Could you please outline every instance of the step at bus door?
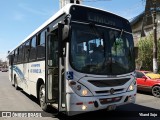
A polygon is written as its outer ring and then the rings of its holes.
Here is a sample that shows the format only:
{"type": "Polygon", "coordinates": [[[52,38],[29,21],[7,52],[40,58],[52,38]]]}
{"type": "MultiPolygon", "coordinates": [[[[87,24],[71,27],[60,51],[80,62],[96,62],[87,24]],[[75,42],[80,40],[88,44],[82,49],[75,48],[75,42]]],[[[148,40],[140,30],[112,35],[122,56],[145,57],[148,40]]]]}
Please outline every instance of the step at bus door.
{"type": "Polygon", "coordinates": [[[61,63],[61,59],[62,59],[59,55],[59,41],[58,34],[60,33],[58,29],[56,29],[51,32],[46,34],[47,37],[46,42],[46,67],[45,88],[46,88],[45,92],[45,97],[46,103],[52,104],[56,109],[60,112],[66,111],[66,104],[65,89],[64,72],[64,68],[62,64],[61,63]]]}

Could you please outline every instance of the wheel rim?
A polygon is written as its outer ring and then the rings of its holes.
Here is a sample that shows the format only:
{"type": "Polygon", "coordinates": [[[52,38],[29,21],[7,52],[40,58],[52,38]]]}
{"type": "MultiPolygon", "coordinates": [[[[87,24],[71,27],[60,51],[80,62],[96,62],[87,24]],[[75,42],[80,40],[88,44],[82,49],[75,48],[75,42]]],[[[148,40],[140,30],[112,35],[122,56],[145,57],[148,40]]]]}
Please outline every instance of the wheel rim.
{"type": "Polygon", "coordinates": [[[160,97],[160,87],[159,86],[155,86],[154,88],[153,86],[152,92],[154,96],[159,97],[160,97]]]}
{"type": "Polygon", "coordinates": [[[39,97],[40,101],[41,106],[43,106],[45,102],[45,88],[42,86],[40,90],[39,96],[40,98],[39,97]]]}

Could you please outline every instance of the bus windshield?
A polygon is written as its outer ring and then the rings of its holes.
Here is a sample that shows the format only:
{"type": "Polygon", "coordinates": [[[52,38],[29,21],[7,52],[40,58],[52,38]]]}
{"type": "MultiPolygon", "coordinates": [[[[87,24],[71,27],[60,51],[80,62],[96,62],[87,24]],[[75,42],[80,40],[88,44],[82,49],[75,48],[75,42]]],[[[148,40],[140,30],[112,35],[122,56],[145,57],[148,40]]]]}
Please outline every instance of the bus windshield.
{"type": "Polygon", "coordinates": [[[133,52],[134,48],[133,39],[132,35],[121,30],[113,29],[101,26],[101,27],[97,25],[92,26],[89,24],[83,24],[73,23],[71,25],[72,27],[72,31],[70,53],[70,63],[73,68],[78,71],[83,73],[101,75],[116,75],[125,74],[134,71],[134,56],[133,52]]]}

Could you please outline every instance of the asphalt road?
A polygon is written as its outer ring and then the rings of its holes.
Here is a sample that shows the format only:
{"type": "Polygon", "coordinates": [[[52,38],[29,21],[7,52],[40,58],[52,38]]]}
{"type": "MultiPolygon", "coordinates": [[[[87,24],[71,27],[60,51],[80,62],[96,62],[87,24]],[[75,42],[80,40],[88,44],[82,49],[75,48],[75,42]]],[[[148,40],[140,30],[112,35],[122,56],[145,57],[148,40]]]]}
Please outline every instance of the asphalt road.
{"type": "Polygon", "coordinates": [[[43,112],[38,104],[38,102],[36,98],[32,96],[27,95],[26,93],[21,90],[16,91],[14,87],[13,87],[8,79],[8,72],[1,72],[0,70],[0,114],[5,111],[20,111],[18,112],[29,111],[42,112],[42,114],[46,116],[47,117],[37,118],[24,118],[16,117],[12,118],[0,117],[0,120],[64,120],[68,119],[75,120],[86,120],[90,119],[95,120],[105,120],[108,118],[110,120],[114,119],[119,120],[121,119],[126,120],[138,120],[136,119],[143,120],[160,120],[160,98],[156,98],[151,95],[150,93],[142,92],[138,92],[137,95],[136,104],[131,104],[123,106],[117,108],[115,112],[109,112],[104,110],[102,111],[86,113],[81,115],[77,115],[73,117],[68,117],[62,114],[56,115],[55,114],[55,110],[53,109],[52,108],[50,113],[43,112]],[[148,115],[148,112],[150,117],[140,117],[139,118],[140,114],[144,114],[148,115]],[[127,117],[122,117],[125,116],[130,116],[129,118],[127,117]],[[158,115],[158,117],[155,116],[158,115]]]}

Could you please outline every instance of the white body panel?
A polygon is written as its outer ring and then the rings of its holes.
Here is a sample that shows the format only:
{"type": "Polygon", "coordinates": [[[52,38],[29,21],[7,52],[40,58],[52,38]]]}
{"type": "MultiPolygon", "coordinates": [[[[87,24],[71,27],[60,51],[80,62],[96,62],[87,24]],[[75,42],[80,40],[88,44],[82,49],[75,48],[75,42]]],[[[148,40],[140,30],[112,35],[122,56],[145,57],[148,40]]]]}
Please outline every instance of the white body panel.
{"type": "MultiPolygon", "coordinates": [[[[92,92],[93,96],[85,97],[87,96],[80,96],[77,94],[76,93],[74,89],[70,87],[69,82],[70,84],[70,80],[66,80],[66,91],[67,95],[66,98],[68,102],[67,103],[67,109],[68,115],[74,115],[91,111],[94,111],[103,109],[107,109],[108,106],[113,105],[119,106],[122,105],[131,103],[135,103],[136,97],[137,89],[136,87],[133,91],[127,92],[127,91],[130,85],[134,80],[135,82],[135,77],[134,72],[126,74],[120,75],[118,75],[115,77],[108,75],[95,75],[80,73],[74,70],[70,65],[71,64],[65,64],[66,68],[66,72],[68,71],[72,71],[73,73],[73,80],[80,84],[86,86],[86,88],[92,92]],[[97,87],[89,82],[87,81],[89,80],[93,80],[97,81],[102,80],[108,81],[106,80],[113,80],[116,79],[128,79],[130,80],[123,85],[116,86],[114,87],[97,87]],[[122,97],[120,101],[106,104],[102,104],[100,103],[100,99],[115,98],[117,97],[122,97]],[[96,93],[96,91],[106,91],[106,90],[110,91],[111,88],[114,88],[115,90],[120,89],[124,89],[121,91],[113,93],[115,94],[108,93],[104,93],[100,94],[96,93]],[[98,103],[98,107],[95,107],[94,104],[95,103],[91,104],[88,103],[92,101],[94,102],[97,101],[98,103]],[[82,110],[82,106],[84,105],[88,107],[87,108],[86,110],[82,110]],[[81,105],[76,105],[76,103],[84,103],[81,105]],[[127,96],[129,100],[125,101],[125,100],[127,96]]],[[[66,58],[66,63],[69,63],[69,54],[67,54],[66,58]]],[[[68,50],[67,53],[69,53],[68,50]]],[[[69,47],[68,45],[67,47],[69,47]]],[[[75,86],[76,88],[76,85],[75,86]]]]}
{"type": "MultiPolygon", "coordinates": [[[[13,75],[14,76],[16,76],[18,84],[19,87],[23,89],[26,93],[31,94],[37,97],[37,90],[36,92],[37,83],[38,79],[42,79],[45,83],[45,61],[39,61],[37,62],[32,62],[23,64],[13,65],[14,66],[13,75]]],[[[11,82],[11,79],[9,76],[10,80],[11,82]]],[[[9,73],[10,75],[10,72],[9,73]]]]}

